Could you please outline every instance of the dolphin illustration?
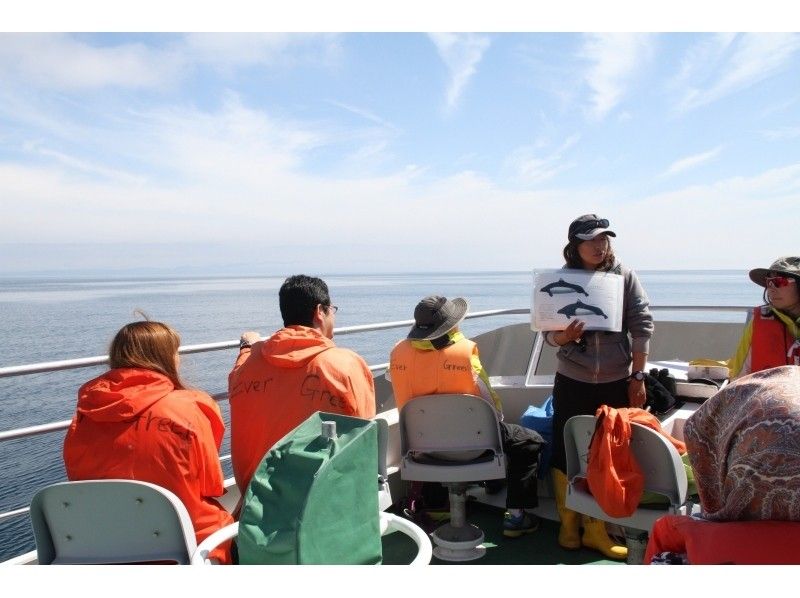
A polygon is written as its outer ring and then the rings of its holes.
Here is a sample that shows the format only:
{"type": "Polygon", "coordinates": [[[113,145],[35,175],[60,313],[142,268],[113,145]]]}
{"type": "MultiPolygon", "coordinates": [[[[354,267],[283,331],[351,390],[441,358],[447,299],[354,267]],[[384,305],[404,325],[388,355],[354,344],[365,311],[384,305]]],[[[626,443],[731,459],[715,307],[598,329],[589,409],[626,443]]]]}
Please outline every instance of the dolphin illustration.
{"type": "Polygon", "coordinates": [[[579,299],[576,302],[565,306],[556,312],[565,315],[568,319],[577,315],[583,315],[594,314],[599,316],[603,316],[604,319],[608,319],[607,315],[603,312],[601,308],[583,303],[579,299]]]}
{"type": "Polygon", "coordinates": [[[583,287],[579,285],[566,282],[561,277],[558,281],[549,284],[540,289],[540,292],[548,293],[551,298],[555,294],[563,294],[572,292],[579,293],[589,296],[583,287]]]}

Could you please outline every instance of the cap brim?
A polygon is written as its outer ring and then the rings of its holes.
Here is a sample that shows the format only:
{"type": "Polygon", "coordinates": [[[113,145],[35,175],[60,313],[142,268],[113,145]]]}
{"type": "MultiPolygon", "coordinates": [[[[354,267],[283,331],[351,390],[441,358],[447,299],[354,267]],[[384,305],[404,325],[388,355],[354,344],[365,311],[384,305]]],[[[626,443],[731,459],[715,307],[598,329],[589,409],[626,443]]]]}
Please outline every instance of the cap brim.
{"type": "Polygon", "coordinates": [[[591,240],[600,234],[604,233],[615,238],[616,234],[612,231],[608,229],[602,228],[597,228],[588,232],[574,235],[576,239],[587,240],[591,240]]]}
{"type": "Polygon", "coordinates": [[[461,322],[464,318],[468,310],[468,302],[462,298],[458,297],[451,300],[454,305],[454,311],[451,317],[449,318],[441,325],[434,330],[424,329],[413,325],[406,338],[413,340],[431,340],[444,335],[461,322]]]}

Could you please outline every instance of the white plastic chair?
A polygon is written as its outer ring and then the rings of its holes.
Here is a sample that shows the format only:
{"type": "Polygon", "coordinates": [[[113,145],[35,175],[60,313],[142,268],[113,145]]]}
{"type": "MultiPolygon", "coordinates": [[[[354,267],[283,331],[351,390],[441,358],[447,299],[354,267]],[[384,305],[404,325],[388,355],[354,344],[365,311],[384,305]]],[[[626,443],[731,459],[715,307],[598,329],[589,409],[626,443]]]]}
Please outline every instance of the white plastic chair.
{"type": "Polygon", "coordinates": [[[174,493],[151,483],[129,480],[108,479],[57,483],[40,490],[33,498],[29,510],[36,543],[39,564],[111,564],[168,562],[188,565],[196,548],[195,535],[190,517],[184,505],[174,493]]]}
{"type": "Polygon", "coordinates": [[[406,403],[400,411],[401,456],[400,471],[402,480],[440,482],[448,488],[450,504],[450,522],[439,527],[432,535],[436,547],[433,553],[438,559],[456,561],[474,560],[486,554],[482,544],[485,534],[476,526],[466,523],[466,489],[469,483],[493,479],[506,479],[506,463],[496,411],[488,402],[477,396],[460,394],[443,394],[417,397],[406,403]]]}
{"type": "Polygon", "coordinates": [[[566,507],[589,516],[626,527],[649,532],[655,520],[666,514],[684,513],[688,484],[684,465],[675,447],[662,435],[648,427],[635,423],[631,424],[632,434],[630,447],[644,477],[644,490],[662,495],[670,501],[663,506],[656,505],[640,506],[628,517],[616,518],[606,514],[589,491],[587,480],[587,463],[590,442],[595,429],[596,419],[589,414],[571,417],[566,423],[564,436],[567,464],[568,489],[566,499],[566,507]]]}
{"type": "MultiPolygon", "coordinates": [[[[382,537],[398,530],[411,538],[417,546],[417,555],[410,564],[416,566],[429,564],[432,556],[432,547],[430,539],[424,531],[412,522],[391,513],[380,512],[380,529],[382,537]]],[[[217,563],[209,559],[209,554],[215,550],[221,544],[236,537],[238,533],[239,523],[235,522],[216,531],[200,543],[191,558],[191,565],[212,565],[217,563]]]]}

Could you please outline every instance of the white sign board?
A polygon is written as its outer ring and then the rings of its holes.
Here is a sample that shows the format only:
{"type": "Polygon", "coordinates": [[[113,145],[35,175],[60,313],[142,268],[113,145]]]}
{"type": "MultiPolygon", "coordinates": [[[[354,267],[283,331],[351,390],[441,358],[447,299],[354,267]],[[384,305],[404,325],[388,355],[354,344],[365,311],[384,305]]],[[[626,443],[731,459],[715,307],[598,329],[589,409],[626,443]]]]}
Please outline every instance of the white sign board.
{"type": "Polygon", "coordinates": [[[536,331],[563,330],[576,319],[586,322],[585,330],[621,331],[622,325],[623,291],[624,276],[608,272],[599,272],[574,269],[562,270],[534,270],[533,275],[533,286],[531,316],[531,328],[536,331]]]}

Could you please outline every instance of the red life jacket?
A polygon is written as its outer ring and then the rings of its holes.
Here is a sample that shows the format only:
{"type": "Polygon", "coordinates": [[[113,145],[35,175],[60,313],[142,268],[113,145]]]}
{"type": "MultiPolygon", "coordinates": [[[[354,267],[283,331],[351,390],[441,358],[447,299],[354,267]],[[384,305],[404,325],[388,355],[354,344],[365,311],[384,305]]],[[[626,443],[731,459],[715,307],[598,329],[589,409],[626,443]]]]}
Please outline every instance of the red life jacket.
{"type": "Polygon", "coordinates": [[[759,521],[736,521],[720,522],[700,520],[680,515],[667,515],[657,520],[652,529],[647,546],[644,563],[649,565],[653,556],[665,552],[685,553],[689,563],[696,565],[721,564],[800,564],[800,522],[767,520],[759,521]]]}
{"type": "Polygon", "coordinates": [[[800,365],[800,356],[793,353],[790,358],[789,354],[791,348],[795,345],[795,338],[781,320],[767,307],[758,307],[753,310],[753,324],[751,346],[751,371],[755,372],[785,365],[800,365]]]}

